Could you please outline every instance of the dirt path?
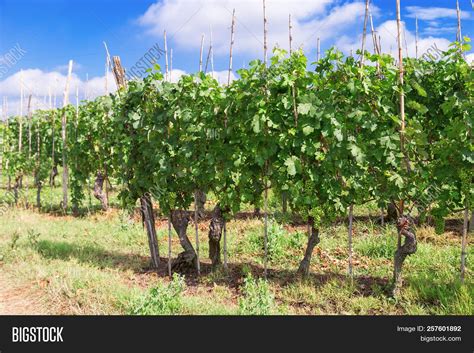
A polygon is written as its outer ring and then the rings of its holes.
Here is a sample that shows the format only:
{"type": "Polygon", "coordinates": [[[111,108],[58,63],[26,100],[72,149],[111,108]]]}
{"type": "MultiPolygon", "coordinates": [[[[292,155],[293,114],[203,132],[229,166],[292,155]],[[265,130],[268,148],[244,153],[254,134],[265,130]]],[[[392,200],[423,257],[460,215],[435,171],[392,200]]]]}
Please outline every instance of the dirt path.
{"type": "Polygon", "coordinates": [[[45,307],[41,304],[40,295],[31,285],[15,285],[9,277],[3,273],[2,269],[0,269],[0,315],[41,315],[47,314],[45,307]]]}

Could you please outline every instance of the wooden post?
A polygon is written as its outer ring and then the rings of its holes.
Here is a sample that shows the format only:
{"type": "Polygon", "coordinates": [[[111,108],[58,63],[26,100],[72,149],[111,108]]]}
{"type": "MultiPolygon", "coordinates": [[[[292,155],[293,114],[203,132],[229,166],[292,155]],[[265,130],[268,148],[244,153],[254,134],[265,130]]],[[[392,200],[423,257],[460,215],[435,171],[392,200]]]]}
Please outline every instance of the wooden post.
{"type": "MultiPolygon", "coordinates": [[[[373,22],[373,18],[370,9],[369,10],[369,14],[371,29],[372,38],[373,42],[374,52],[375,54],[380,55],[380,51],[378,47],[377,41],[377,37],[373,22]]],[[[377,70],[377,74],[380,74],[380,65],[379,60],[377,60],[376,65],[377,70]]]]}
{"type": "MultiPolygon", "coordinates": [[[[396,0],[397,6],[397,33],[399,64],[399,83],[401,87],[400,92],[399,98],[400,102],[400,119],[401,123],[400,128],[400,140],[402,153],[404,151],[405,135],[405,100],[404,93],[402,87],[404,84],[404,75],[403,54],[402,43],[401,39],[402,33],[401,34],[402,28],[401,17],[400,4],[400,0],[396,0]]],[[[403,214],[403,210],[400,210],[400,213],[403,214]]]]}
{"type": "Polygon", "coordinates": [[[291,14],[289,14],[289,53],[291,56],[292,52],[292,29],[291,14]]]}
{"type": "Polygon", "coordinates": [[[469,232],[474,232],[474,211],[471,211],[471,217],[469,223],[469,232]]]}
{"type": "Polygon", "coordinates": [[[165,81],[168,81],[168,53],[167,42],[167,38],[166,29],[164,32],[164,40],[165,58],[165,81]]]}
{"type": "Polygon", "coordinates": [[[22,146],[23,120],[23,72],[21,69],[20,74],[20,107],[19,126],[18,149],[19,153],[23,152],[22,151],[22,146]]]}
{"type": "MultiPolygon", "coordinates": [[[[2,136],[1,135],[2,149],[0,155],[0,182],[3,178],[3,158],[5,151],[6,146],[5,135],[5,129],[4,132],[2,136]]],[[[5,95],[2,99],[2,114],[3,120],[6,124],[7,120],[7,117],[5,113],[5,97],[6,99],[5,95]]]]}
{"type": "Polygon", "coordinates": [[[4,108],[3,109],[4,119],[8,130],[9,126],[8,111],[8,97],[6,96],[4,96],[3,99],[4,108]]]}
{"type": "Polygon", "coordinates": [[[267,59],[268,61],[267,54],[268,47],[267,44],[267,25],[266,8],[266,4],[265,0],[263,0],[263,9],[264,27],[264,63],[266,67],[267,65],[267,59]]]}
{"type": "MultiPolygon", "coordinates": [[[[79,115],[79,88],[77,84],[76,86],[76,90],[75,94],[76,102],[76,111],[74,125],[74,139],[76,142],[77,138],[77,134],[79,115]]],[[[79,206],[76,202],[74,205],[73,203],[73,212],[77,215],[79,206]]],[[[107,178],[105,181],[105,186],[106,190],[107,200],[109,199],[107,193],[108,195],[107,188],[107,178]]],[[[78,170],[77,157],[74,163],[76,171],[78,170]]],[[[106,174],[106,179],[107,177],[107,172],[106,174]]]]}
{"type": "MultiPolygon", "coordinates": [[[[63,175],[62,185],[63,193],[63,210],[66,211],[68,206],[68,174],[67,155],[66,151],[67,147],[67,115],[65,110],[62,117],[62,153],[63,175]]],[[[66,84],[64,92],[63,108],[65,109],[68,104],[69,86],[72,73],[73,61],[69,60],[68,75],[66,80],[66,84]]]]}
{"type": "MultiPolygon", "coordinates": [[[[52,158],[52,162],[50,174],[50,187],[51,195],[53,195],[53,184],[51,178],[53,171],[54,166],[55,168],[54,151],[54,142],[55,140],[54,135],[55,131],[54,124],[55,119],[54,118],[53,105],[52,95],[51,91],[51,87],[48,88],[49,98],[49,108],[51,116],[51,120],[52,144],[52,149],[51,154],[52,158]]],[[[52,197],[50,197],[50,209],[52,209],[52,197]]]]}
{"type": "Polygon", "coordinates": [[[207,74],[209,63],[210,61],[211,63],[211,68],[212,72],[211,73],[211,77],[215,77],[213,75],[214,68],[213,59],[213,52],[212,33],[212,28],[211,26],[210,33],[210,43],[208,52],[206,60],[206,63],[204,71],[207,74]]]}
{"type": "Polygon", "coordinates": [[[31,158],[32,140],[32,130],[31,132],[32,126],[32,113],[31,108],[32,94],[29,94],[28,101],[27,111],[28,119],[28,158],[31,158]]]}
{"type": "Polygon", "coordinates": [[[377,42],[377,37],[376,32],[374,26],[372,13],[369,10],[369,15],[371,28],[372,40],[373,38],[374,53],[380,55],[380,53],[377,42]]]}
{"type": "Polygon", "coordinates": [[[230,85],[231,76],[233,64],[233,47],[234,43],[235,23],[235,8],[233,11],[232,17],[231,34],[230,49],[229,58],[229,62],[228,77],[227,84],[230,85]]]}
{"type": "Polygon", "coordinates": [[[173,82],[173,50],[171,47],[170,52],[170,82],[173,82]]]}
{"type": "Polygon", "coordinates": [[[407,45],[406,32],[406,26],[404,23],[403,29],[403,33],[404,43],[405,47],[406,57],[409,57],[408,44],[407,45]]]}
{"type": "Polygon", "coordinates": [[[353,205],[351,204],[349,208],[349,216],[348,237],[348,272],[350,277],[353,277],[353,249],[352,244],[353,244],[352,240],[353,232],[353,205]]]}
{"type": "Polygon", "coordinates": [[[37,193],[36,204],[39,211],[41,208],[41,194],[42,182],[40,178],[41,158],[41,148],[40,127],[40,121],[38,118],[37,123],[37,129],[36,133],[37,145],[36,166],[36,173],[35,178],[37,190],[37,193]]]}
{"type": "Polygon", "coordinates": [[[117,88],[127,87],[127,82],[124,68],[122,67],[121,60],[119,56],[114,56],[112,57],[113,67],[113,73],[117,86],[117,88]]]}
{"type": "Polygon", "coordinates": [[[265,180],[264,187],[265,187],[264,194],[264,277],[267,278],[268,271],[267,267],[268,257],[268,183],[266,178],[265,176],[265,180]]]}
{"type": "MultiPolygon", "coordinates": [[[[268,249],[268,183],[266,175],[268,168],[268,159],[265,163],[265,170],[263,178],[264,178],[264,277],[267,278],[268,270],[267,271],[268,249]]],[[[266,68],[268,61],[267,54],[268,46],[267,37],[268,33],[267,28],[266,5],[265,0],[263,0],[263,12],[264,34],[264,64],[266,68]]]]}
{"type": "MultiPolygon", "coordinates": [[[[231,32],[230,46],[229,59],[229,65],[227,85],[230,85],[231,76],[233,61],[233,47],[234,43],[235,25],[235,9],[233,9],[232,19],[231,32]]],[[[228,269],[227,254],[227,221],[224,213],[223,218],[224,219],[223,226],[223,248],[224,266],[225,271],[228,269]]],[[[213,52],[211,55],[212,75],[214,74],[213,61],[213,52]]],[[[224,121],[224,127],[227,128],[227,114],[225,114],[224,121]]],[[[211,30],[211,50],[212,48],[212,28],[211,30]]]]}
{"type": "Polygon", "coordinates": [[[84,89],[84,100],[87,101],[88,101],[88,92],[89,80],[88,73],[86,73],[86,83],[84,89]]]}
{"type": "Polygon", "coordinates": [[[109,66],[108,57],[106,57],[105,70],[105,95],[108,95],[108,82],[109,70],[109,66]]]}
{"type": "MultiPolygon", "coordinates": [[[[108,93],[108,83],[109,69],[110,69],[112,65],[112,61],[106,42],[104,41],[103,43],[105,48],[106,54],[106,96],[108,93]]],[[[114,76],[117,88],[120,88],[121,83],[118,81],[117,76],[115,73],[114,76]]],[[[87,82],[88,80],[88,75],[87,77],[87,82]]]]}
{"type": "Polygon", "coordinates": [[[227,252],[228,254],[227,245],[227,221],[224,215],[223,230],[223,243],[224,241],[223,248],[224,265],[224,269],[227,270],[228,268],[228,259],[227,252]]]}
{"type": "MultiPolygon", "coordinates": [[[[401,19],[400,0],[396,0],[397,10],[397,38],[399,62],[399,78],[400,92],[399,96],[400,106],[400,146],[402,154],[405,156],[405,161],[407,165],[407,169],[410,170],[409,162],[405,154],[405,98],[403,89],[404,81],[403,49],[402,48],[402,26],[401,19]]],[[[404,200],[401,200],[399,204],[399,211],[400,215],[404,215],[404,200]]],[[[398,233],[397,249],[400,249],[401,245],[401,235],[399,231],[398,233]]]]}
{"type": "Polygon", "coordinates": [[[206,59],[206,64],[204,69],[204,73],[207,74],[209,64],[210,60],[211,51],[211,47],[209,47],[209,48],[206,59]]]}
{"type": "MultiPolygon", "coordinates": [[[[296,93],[295,84],[292,84],[292,93],[293,107],[293,111],[295,122],[295,126],[299,125],[298,124],[298,113],[296,101],[296,93]]],[[[292,53],[292,32],[291,13],[289,16],[289,44],[290,52],[289,50],[290,56],[292,53]]],[[[287,201],[286,199],[286,195],[284,195],[283,200],[283,207],[285,214],[286,212],[286,205],[287,201]]]]}
{"type": "Polygon", "coordinates": [[[364,65],[365,57],[364,53],[365,51],[366,35],[367,31],[368,17],[370,0],[366,0],[365,5],[365,15],[363,33],[362,42],[361,53],[362,51],[360,62],[360,66],[363,67],[364,65]]]}
{"type": "Polygon", "coordinates": [[[203,70],[203,52],[204,38],[205,38],[204,34],[202,34],[201,39],[200,53],[199,70],[200,74],[203,70]]]}
{"type": "MultiPolygon", "coordinates": [[[[469,232],[474,232],[474,211],[471,211],[471,217],[469,223],[469,232]]],[[[472,0],[471,1],[471,5],[473,10],[474,10],[474,1],[472,0]]],[[[460,18],[460,16],[458,17],[460,18]]],[[[460,19],[459,20],[460,23],[460,19]]]]}
{"type": "Polygon", "coordinates": [[[150,251],[152,269],[153,267],[156,271],[159,267],[160,263],[160,259],[158,242],[156,234],[155,219],[153,209],[153,205],[150,193],[146,192],[140,197],[140,201],[142,217],[143,222],[146,227],[146,229],[150,251]]]}
{"type": "Polygon", "coordinates": [[[456,0],[457,21],[457,33],[456,38],[457,42],[462,43],[462,39],[461,20],[461,12],[459,4],[459,0],[456,0]]]}
{"type": "MultiPolygon", "coordinates": [[[[2,180],[3,172],[3,158],[5,151],[5,129],[4,132],[2,136],[1,135],[2,149],[0,155],[0,181],[2,180]]],[[[2,97],[2,117],[4,122],[6,122],[5,107],[5,100],[6,96],[2,97]]]]}
{"type": "Polygon", "coordinates": [[[171,266],[172,246],[172,240],[171,235],[172,237],[171,218],[171,213],[168,217],[168,273],[170,278],[172,278],[171,266]]]}
{"type": "Polygon", "coordinates": [[[317,61],[319,62],[321,58],[321,53],[320,48],[321,50],[320,43],[320,37],[318,37],[317,40],[317,61]]]}
{"type": "MultiPolygon", "coordinates": [[[[471,222],[469,222],[469,205],[466,199],[465,206],[464,214],[463,231],[462,240],[461,263],[461,283],[464,283],[465,275],[465,269],[466,255],[467,235],[468,231],[473,229],[474,213],[472,213],[471,218],[471,222]]],[[[459,2],[459,0],[456,0],[457,22],[457,41],[462,44],[463,42],[461,20],[461,12],[459,2]]],[[[474,10],[474,4],[471,0],[471,4],[474,10]]]]}
{"type": "MultiPolygon", "coordinates": [[[[23,103],[24,98],[23,77],[23,72],[21,69],[20,74],[20,109],[19,122],[18,120],[19,126],[19,132],[18,143],[19,153],[21,156],[23,149],[23,115],[24,101],[23,103]]],[[[23,179],[23,170],[21,170],[20,173],[18,181],[16,184],[15,191],[15,205],[17,205],[18,194],[17,193],[18,187],[22,189],[23,179]]]]}
{"type": "MultiPolygon", "coordinates": [[[[5,101],[4,110],[4,114],[6,123],[6,127],[7,131],[9,130],[9,126],[8,107],[8,97],[4,97],[4,103],[5,101]]],[[[7,190],[10,191],[11,189],[11,177],[9,173],[7,183],[7,190]]],[[[13,146],[11,146],[11,142],[9,137],[8,142],[7,149],[8,149],[10,153],[13,149],[13,146]]],[[[9,166],[9,162],[7,159],[6,164],[6,168],[8,171],[9,166]]]]}
{"type": "Polygon", "coordinates": [[[465,267],[466,259],[467,251],[466,253],[467,237],[468,230],[469,210],[468,205],[466,200],[466,203],[464,211],[464,216],[463,227],[462,240],[461,261],[461,273],[460,277],[461,283],[464,283],[465,275],[465,267]]]}
{"type": "Polygon", "coordinates": [[[415,19],[415,37],[416,55],[416,59],[418,59],[419,55],[419,31],[418,20],[418,16],[416,16],[415,19]]]}
{"type": "Polygon", "coordinates": [[[198,277],[200,274],[200,256],[199,258],[200,251],[199,234],[198,221],[198,217],[197,196],[197,192],[195,192],[194,195],[194,213],[195,233],[196,243],[197,271],[198,277]]]}
{"type": "Polygon", "coordinates": [[[212,25],[210,28],[210,52],[211,68],[212,73],[211,75],[213,79],[214,77],[214,60],[213,43],[213,36],[212,25]]]}

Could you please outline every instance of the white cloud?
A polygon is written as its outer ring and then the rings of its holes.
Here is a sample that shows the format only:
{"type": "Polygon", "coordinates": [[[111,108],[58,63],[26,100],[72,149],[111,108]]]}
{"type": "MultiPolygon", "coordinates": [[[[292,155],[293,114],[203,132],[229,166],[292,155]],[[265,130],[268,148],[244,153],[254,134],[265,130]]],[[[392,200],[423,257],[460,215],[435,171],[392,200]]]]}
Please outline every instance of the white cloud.
{"type": "Polygon", "coordinates": [[[474,53],[473,53],[466,55],[466,61],[471,64],[474,64],[474,53]]]}
{"type": "MultiPolygon", "coordinates": [[[[60,65],[53,68],[52,71],[55,71],[60,73],[67,74],[69,65],[67,64],[63,64],[65,65],[60,65]]],[[[74,70],[76,71],[81,70],[83,66],[79,63],[78,62],[74,62],[73,65],[74,70]]]]}
{"type": "MultiPolygon", "coordinates": [[[[424,20],[429,21],[444,18],[457,18],[457,12],[454,6],[455,4],[453,0],[453,8],[431,7],[409,6],[406,7],[408,13],[407,17],[412,18],[418,17],[420,20],[424,20]]],[[[461,18],[466,19],[472,18],[471,17],[470,13],[466,12],[461,12],[461,18]]]]}
{"type": "Polygon", "coordinates": [[[447,34],[453,36],[457,33],[457,27],[453,26],[430,26],[422,29],[422,33],[428,35],[440,35],[447,34]]]}
{"type": "MultiPolygon", "coordinates": [[[[236,9],[235,53],[241,54],[246,53],[261,56],[263,51],[263,13],[262,2],[258,0],[165,0],[151,5],[145,13],[138,19],[138,23],[146,28],[149,34],[160,39],[164,36],[162,31],[167,30],[169,41],[178,47],[199,51],[201,34],[205,33],[208,40],[211,26],[213,30],[214,51],[218,55],[227,55],[229,48],[232,9],[236,9]]],[[[338,6],[341,2],[337,0],[267,0],[267,7],[269,46],[270,51],[276,44],[284,48],[288,48],[288,15],[292,14],[294,47],[297,48],[304,45],[306,49],[314,49],[316,45],[316,37],[320,37],[322,41],[329,40],[342,33],[356,23],[361,23],[364,13],[365,6],[363,1],[348,2],[338,6]]],[[[377,13],[378,9],[374,7],[372,12],[377,13]]]]}
{"type": "MultiPolygon", "coordinates": [[[[398,46],[397,37],[397,21],[386,21],[376,28],[377,34],[381,39],[383,53],[390,53],[394,56],[397,56],[397,50],[398,46]]],[[[431,47],[435,46],[442,51],[447,50],[450,43],[447,39],[430,36],[425,37],[420,37],[418,43],[418,52],[420,57],[431,47]]],[[[406,33],[406,39],[402,39],[403,50],[405,57],[407,54],[406,50],[408,47],[408,56],[412,57],[416,57],[416,45],[415,34],[405,29],[405,25],[403,22],[402,36],[406,33]]],[[[336,43],[337,48],[348,54],[351,49],[356,50],[361,48],[361,35],[356,38],[344,36],[336,43]]],[[[367,45],[366,50],[373,52],[374,50],[373,42],[370,31],[367,36],[367,45]]]]}
{"type": "MultiPolygon", "coordinates": [[[[0,97],[8,97],[8,115],[16,115],[20,114],[21,99],[20,98],[20,76],[22,75],[24,93],[23,108],[23,114],[26,115],[28,108],[28,98],[31,93],[32,97],[31,110],[42,109],[49,109],[49,93],[51,90],[51,99],[54,107],[62,107],[66,80],[66,75],[60,73],[55,71],[51,72],[47,72],[37,69],[28,69],[14,74],[0,82],[0,97]]],[[[76,100],[76,90],[79,90],[79,97],[80,101],[84,100],[86,95],[90,101],[97,97],[105,94],[105,76],[101,77],[94,77],[88,80],[82,80],[73,72],[70,83],[70,93],[68,97],[69,103],[75,104],[76,100]]],[[[220,71],[208,72],[221,84],[227,84],[228,76],[228,70],[220,71]]],[[[173,69],[171,73],[171,82],[178,82],[181,76],[186,75],[186,71],[178,69],[173,69]]],[[[112,73],[109,73],[108,80],[108,91],[113,92],[117,89],[112,73]]],[[[3,120],[3,108],[0,103],[0,116],[3,120]]],[[[236,80],[236,75],[231,72],[231,81],[236,80]]]]}
{"type": "MultiPolygon", "coordinates": [[[[222,85],[226,85],[228,81],[228,70],[225,70],[221,71],[216,71],[208,72],[207,75],[211,75],[214,78],[222,85]]],[[[170,81],[175,83],[178,82],[181,77],[181,76],[189,74],[187,72],[182,70],[176,69],[175,69],[171,71],[170,81]]],[[[231,73],[230,80],[231,82],[235,80],[237,78],[233,71],[231,73]]]]}
{"type": "Polygon", "coordinates": [[[170,73],[170,81],[174,83],[178,82],[181,77],[182,76],[187,74],[185,71],[177,69],[173,69],[170,73]]]}
{"type": "MultiPolygon", "coordinates": [[[[222,85],[227,85],[228,79],[228,70],[223,70],[225,71],[214,71],[207,74],[212,75],[213,79],[214,78],[222,85]]],[[[231,82],[238,78],[236,76],[234,73],[234,72],[231,72],[230,81],[231,82]]]]}
{"type": "MultiPolygon", "coordinates": [[[[23,107],[23,114],[26,114],[29,94],[32,94],[32,110],[39,109],[46,109],[49,105],[49,92],[51,92],[53,102],[55,101],[57,107],[61,107],[63,103],[66,80],[66,75],[56,71],[46,72],[39,69],[28,69],[16,73],[0,81],[0,96],[4,96],[8,97],[8,115],[19,114],[21,110],[21,101],[20,97],[21,87],[21,82],[23,82],[23,90],[24,94],[23,107]]],[[[82,80],[73,72],[71,77],[69,94],[68,98],[71,103],[76,103],[76,90],[79,90],[79,99],[83,100],[86,94],[89,99],[105,94],[105,77],[94,77],[88,80],[82,80]]],[[[108,79],[108,91],[112,92],[116,90],[116,86],[113,75],[109,72],[108,79]]]]}

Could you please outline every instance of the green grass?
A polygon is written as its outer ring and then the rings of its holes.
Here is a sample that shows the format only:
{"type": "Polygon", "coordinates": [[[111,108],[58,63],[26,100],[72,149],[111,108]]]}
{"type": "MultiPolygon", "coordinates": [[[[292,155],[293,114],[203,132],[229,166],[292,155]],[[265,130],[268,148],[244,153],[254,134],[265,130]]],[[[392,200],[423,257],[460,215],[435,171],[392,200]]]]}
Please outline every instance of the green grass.
{"type": "Polygon", "coordinates": [[[250,273],[245,278],[242,287],[242,295],[239,301],[239,313],[242,315],[269,315],[275,310],[274,295],[271,291],[268,281],[261,278],[255,280],[250,273]]]}
{"type": "MultiPolygon", "coordinates": [[[[55,180],[55,187],[49,186],[49,181],[45,181],[41,191],[41,208],[40,212],[49,213],[62,213],[61,203],[63,199],[62,188],[62,168],[59,168],[59,174],[55,180]]],[[[36,198],[37,190],[34,183],[34,179],[30,176],[23,176],[23,188],[19,189],[18,196],[18,202],[17,206],[23,208],[32,209],[36,208],[36,198]]],[[[89,188],[85,188],[84,193],[85,198],[79,208],[80,215],[89,215],[97,212],[101,210],[101,204],[93,195],[93,188],[94,180],[91,176],[89,188]]],[[[13,205],[14,201],[14,195],[13,190],[7,190],[6,187],[8,178],[4,175],[0,179],[0,205],[13,205]]],[[[118,192],[120,185],[114,184],[112,189],[109,193],[109,204],[113,207],[119,207],[121,203],[118,197],[118,192]]],[[[71,202],[71,197],[69,194],[69,202],[71,202]]],[[[12,180],[11,188],[14,182],[12,180]]]]}
{"type": "MultiPolygon", "coordinates": [[[[472,247],[468,248],[468,268],[465,285],[459,284],[460,234],[448,233],[437,235],[431,226],[418,229],[419,245],[418,252],[406,260],[404,268],[404,284],[399,298],[390,298],[393,255],[396,244],[396,229],[391,225],[382,228],[369,220],[354,222],[354,279],[347,278],[347,228],[342,222],[321,230],[321,242],[314,250],[310,278],[300,279],[295,274],[306,244],[305,227],[293,227],[281,226],[272,221],[269,228],[269,276],[267,280],[260,279],[263,273],[263,223],[260,219],[236,220],[228,223],[229,272],[219,269],[213,272],[205,271],[198,279],[193,273],[170,281],[164,273],[159,276],[147,270],[149,265],[147,239],[140,222],[131,221],[129,216],[121,211],[93,212],[77,218],[39,210],[7,207],[1,216],[0,227],[0,271],[17,283],[28,284],[40,292],[45,305],[52,314],[178,314],[193,315],[340,314],[375,315],[432,314],[437,315],[474,314],[474,288],[469,259],[472,254],[472,247]]],[[[200,228],[201,262],[209,266],[207,234],[208,222],[201,222],[200,228]]],[[[161,256],[167,255],[167,225],[165,220],[158,220],[157,225],[161,256]]],[[[173,235],[172,254],[175,258],[181,250],[178,239],[173,235]]],[[[366,206],[356,209],[358,215],[366,215],[369,211],[366,206]]],[[[34,200],[34,189],[26,192],[30,203],[34,200]]],[[[193,228],[190,224],[188,236],[194,241],[193,228]]],[[[52,190],[60,200],[60,188],[52,190]]]]}
{"type": "Polygon", "coordinates": [[[185,281],[183,277],[175,273],[171,282],[167,284],[161,284],[161,283],[150,289],[148,293],[137,298],[133,298],[133,300],[129,305],[129,313],[133,315],[168,315],[179,314],[182,310],[183,306],[182,297],[182,293],[185,287],[185,281]]]}

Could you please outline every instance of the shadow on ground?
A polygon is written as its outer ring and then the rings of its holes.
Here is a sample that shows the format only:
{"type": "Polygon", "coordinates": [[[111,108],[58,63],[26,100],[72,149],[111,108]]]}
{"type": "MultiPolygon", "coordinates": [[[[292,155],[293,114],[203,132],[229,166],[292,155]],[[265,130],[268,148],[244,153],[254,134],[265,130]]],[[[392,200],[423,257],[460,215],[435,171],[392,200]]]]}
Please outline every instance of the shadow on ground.
{"type": "Polygon", "coordinates": [[[108,251],[98,246],[84,245],[78,245],[73,243],[57,241],[41,240],[35,245],[36,249],[44,258],[66,260],[74,258],[80,262],[96,266],[101,269],[106,268],[126,270],[131,270],[137,272],[141,271],[144,267],[148,265],[149,261],[147,257],[136,254],[128,253],[130,254],[108,251]]]}

